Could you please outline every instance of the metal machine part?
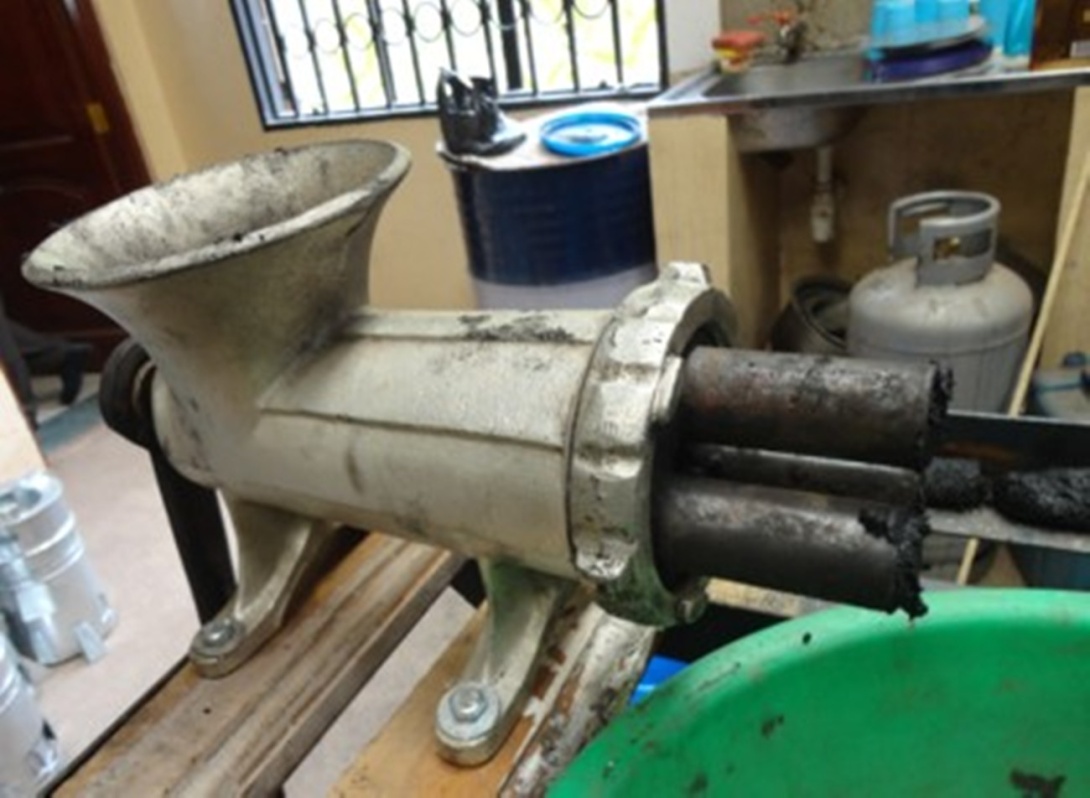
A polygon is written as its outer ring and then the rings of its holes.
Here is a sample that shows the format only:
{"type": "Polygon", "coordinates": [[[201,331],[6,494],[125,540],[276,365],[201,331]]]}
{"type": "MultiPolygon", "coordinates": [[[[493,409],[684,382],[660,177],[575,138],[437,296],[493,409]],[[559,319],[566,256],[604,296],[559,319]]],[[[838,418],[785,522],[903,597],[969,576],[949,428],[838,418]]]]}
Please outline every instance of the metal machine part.
{"type": "Polygon", "coordinates": [[[15,653],[4,634],[0,633],[0,797],[15,798],[37,794],[60,765],[60,751],[53,731],[43,718],[35,700],[32,688],[21,672],[15,653]]]}
{"type": "Polygon", "coordinates": [[[192,591],[198,618],[202,624],[211,621],[229,600],[236,584],[224,525],[215,491],[186,479],[176,470],[164,452],[155,432],[151,406],[151,388],[156,369],[144,349],[129,338],[120,344],[111,355],[103,370],[99,396],[100,411],[108,426],[134,444],[148,451],[161,497],[185,574],[192,591]]]}
{"type": "Polygon", "coordinates": [[[686,448],[683,459],[692,473],[726,480],[806,491],[834,496],[851,497],[889,504],[911,506],[919,501],[921,486],[920,475],[912,470],[852,461],[743,448],[704,444],[696,444],[686,448]]]}
{"type": "Polygon", "coordinates": [[[945,416],[948,391],[941,374],[932,364],[911,362],[897,363],[734,350],[705,348],[694,351],[685,364],[682,410],[690,440],[915,468],[928,461],[931,433],[945,416]]]}
{"type": "Polygon", "coordinates": [[[659,560],[669,573],[710,575],[890,612],[901,609],[914,616],[927,612],[920,599],[921,543],[928,529],[922,508],[873,506],[861,501],[710,479],[674,478],[657,495],[656,508],[659,560]]]}
{"type": "Polygon", "coordinates": [[[45,472],[36,472],[0,488],[0,603],[14,643],[23,655],[43,664],[56,664],[82,654],[90,662],[105,655],[104,639],[115,626],[117,618],[90,563],[74,516],[64,501],[62,485],[59,479],[45,472]]]}
{"type": "Polygon", "coordinates": [[[484,560],[480,565],[491,606],[486,625],[460,680],[443,695],[436,710],[436,732],[441,746],[450,760],[462,765],[476,765],[488,760],[510,731],[519,714],[511,708],[521,708],[528,695],[536,666],[547,644],[555,621],[576,587],[574,582],[525,569],[513,564],[484,560]]]}
{"type": "Polygon", "coordinates": [[[727,345],[734,323],[733,312],[723,295],[710,289],[703,268],[694,264],[669,264],[658,281],[629,295],[604,329],[589,366],[579,397],[568,450],[571,454],[567,485],[571,542],[580,574],[598,586],[598,601],[610,612],[645,624],[666,625],[694,619],[704,605],[703,583],[698,580],[666,588],[654,560],[650,502],[656,465],[666,457],[659,449],[660,438],[673,444],[672,424],[682,395],[683,357],[697,344],[727,345]]]}
{"type": "Polygon", "coordinates": [[[917,501],[905,501],[905,470],[922,467],[945,406],[945,385],[933,367],[731,352],[732,308],[697,264],[667,264],[656,282],[633,291],[615,311],[451,312],[380,311],[367,305],[368,256],[380,209],[409,166],[406,152],[392,143],[355,141],[278,151],[213,168],[137,192],[73,223],[43,243],[26,262],[25,273],[37,285],[73,294],[112,316],[147,350],[156,372],[133,368],[131,391],[114,384],[113,396],[147,397],[158,451],[180,478],[220,491],[233,518],[239,553],[238,589],[192,643],[191,656],[203,674],[215,676],[237,668],[276,630],[337,524],[376,529],[479,557],[489,598],[489,617],[468,666],[437,707],[436,730],[443,756],[466,765],[494,754],[520,713],[543,650],[569,602],[590,593],[613,614],[651,626],[691,621],[702,611],[706,576],[720,574],[877,607],[920,612],[916,579],[922,518],[917,501]],[[865,485],[863,462],[893,465],[874,476],[887,489],[860,502],[688,477],[702,467],[692,452],[710,444],[832,459],[817,480],[785,487],[853,494],[832,484],[865,485]],[[825,565],[822,574],[804,562],[803,553],[825,565]]]}

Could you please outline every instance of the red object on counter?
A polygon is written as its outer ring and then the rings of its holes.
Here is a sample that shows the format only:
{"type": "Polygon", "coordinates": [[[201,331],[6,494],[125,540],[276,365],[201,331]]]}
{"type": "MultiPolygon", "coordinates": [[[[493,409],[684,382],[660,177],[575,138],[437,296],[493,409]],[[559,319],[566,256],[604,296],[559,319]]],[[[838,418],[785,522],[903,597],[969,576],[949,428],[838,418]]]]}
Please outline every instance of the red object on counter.
{"type": "Polygon", "coordinates": [[[764,43],[766,39],[766,35],[759,31],[742,29],[743,30],[731,30],[723,31],[712,40],[711,44],[715,49],[720,50],[746,51],[751,50],[764,43]]]}

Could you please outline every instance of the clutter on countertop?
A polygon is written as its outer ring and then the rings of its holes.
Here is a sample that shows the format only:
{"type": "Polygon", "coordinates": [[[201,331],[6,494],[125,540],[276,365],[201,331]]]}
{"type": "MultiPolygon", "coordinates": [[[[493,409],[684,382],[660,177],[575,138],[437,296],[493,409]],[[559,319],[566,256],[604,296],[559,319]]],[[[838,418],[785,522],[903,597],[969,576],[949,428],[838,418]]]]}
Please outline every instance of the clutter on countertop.
{"type": "Polygon", "coordinates": [[[1003,51],[1009,57],[1024,60],[1028,59],[1032,48],[1035,20],[1036,0],[1012,0],[1003,39],[1003,51]]]}
{"type": "Polygon", "coordinates": [[[874,3],[868,54],[871,78],[877,81],[910,80],[966,70],[987,62],[994,52],[988,23],[984,17],[970,14],[968,0],[878,0],[874,3]]]}
{"type": "MultiPolygon", "coordinates": [[[[973,14],[969,0],[875,0],[868,45],[873,51],[886,51],[913,50],[917,51],[940,50],[974,41],[1005,55],[1018,58],[1028,55],[1033,40],[1035,0],[981,0],[977,5],[978,12],[973,14]]],[[[1071,3],[1063,2],[1065,9],[1069,9],[1071,3]]]]}
{"type": "MultiPolygon", "coordinates": [[[[616,119],[622,116],[632,121],[626,123],[640,133],[628,146],[645,146],[647,134],[647,118],[646,103],[640,102],[595,101],[523,119],[518,122],[523,138],[512,148],[490,153],[478,152],[456,152],[444,138],[437,144],[437,153],[447,163],[461,167],[470,166],[495,172],[513,170],[518,171],[537,168],[545,168],[573,163],[573,156],[551,150],[541,138],[546,127],[575,113],[583,115],[609,115],[616,119]]],[[[586,160],[592,157],[609,157],[617,150],[581,155],[578,160],[586,160]]]]}
{"type": "Polygon", "coordinates": [[[738,71],[747,68],[755,52],[766,40],[765,35],[759,31],[746,29],[723,31],[713,39],[711,43],[718,59],[721,71],[728,72],[738,71]]]}

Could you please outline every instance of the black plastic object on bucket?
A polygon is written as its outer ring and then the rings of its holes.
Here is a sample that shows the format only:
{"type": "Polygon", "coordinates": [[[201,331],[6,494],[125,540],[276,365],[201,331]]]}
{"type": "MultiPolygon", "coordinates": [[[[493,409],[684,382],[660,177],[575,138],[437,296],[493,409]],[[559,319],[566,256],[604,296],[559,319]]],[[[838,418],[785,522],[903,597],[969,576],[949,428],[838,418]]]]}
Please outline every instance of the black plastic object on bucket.
{"type": "Polygon", "coordinates": [[[499,108],[495,82],[488,78],[474,77],[468,80],[449,70],[442,68],[437,88],[440,126],[446,150],[453,155],[474,155],[487,156],[498,155],[511,151],[525,140],[526,136],[517,123],[505,116],[499,108]]]}

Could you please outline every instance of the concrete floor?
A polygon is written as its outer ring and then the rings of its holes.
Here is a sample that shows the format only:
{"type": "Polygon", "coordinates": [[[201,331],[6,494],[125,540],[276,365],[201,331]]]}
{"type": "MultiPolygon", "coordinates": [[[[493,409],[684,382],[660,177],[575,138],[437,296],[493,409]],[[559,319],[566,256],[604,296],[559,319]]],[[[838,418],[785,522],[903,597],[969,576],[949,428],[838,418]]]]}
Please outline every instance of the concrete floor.
{"type": "MultiPolygon", "coordinates": [[[[109,431],[99,422],[73,436],[68,432],[60,446],[46,447],[49,466],[63,481],[67,500],[77,517],[89,556],[119,617],[119,624],[107,640],[107,655],[93,664],[78,659],[52,668],[33,667],[40,706],[57,733],[64,755],[71,758],[87,747],[184,655],[198,623],[145,453],[109,431]]],[[[323,795],[400,703],[472,612],[458,595],[448,590],[326,735],[285,786],[288,796],[323,795]]],[[[47,427],[54,411],[49,405],[50,385],[42,384],[37,393],[46,400],[39,418],[47,427]]]]}

